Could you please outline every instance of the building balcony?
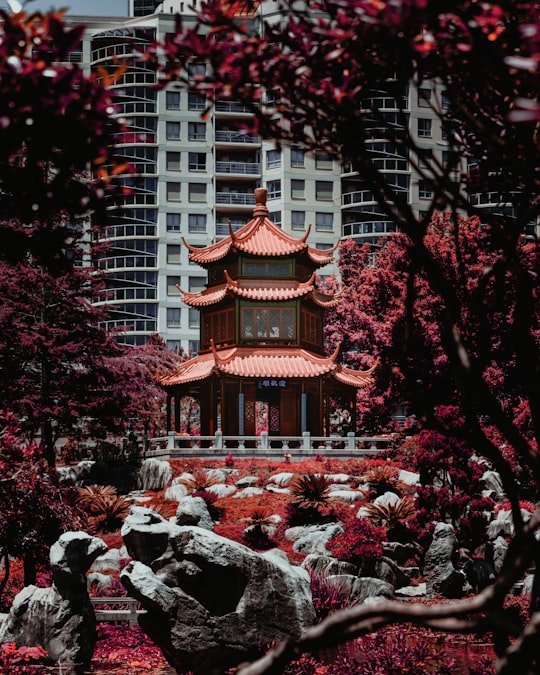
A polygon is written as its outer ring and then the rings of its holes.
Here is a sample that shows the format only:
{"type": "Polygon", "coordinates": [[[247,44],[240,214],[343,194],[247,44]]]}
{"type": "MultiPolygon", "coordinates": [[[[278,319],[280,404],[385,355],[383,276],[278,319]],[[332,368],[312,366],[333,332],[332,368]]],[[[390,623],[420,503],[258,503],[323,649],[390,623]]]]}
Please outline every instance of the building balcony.
{"type": "Polygon", "coordinates": [[[218,161],[216,163],[216,174],[220,174],[240,176],[246,176],[253,177],[261,175],[261,167],[260,163],[243,162],[233,161],[218,161]]]}
{"type": "Polygon", "coordinates": [[[232,101],[217,101],[215,105],[215,112],[217,117],[232,115],[236,116],[237,114],[248,115],[253,115],[253,110],[249,105],[232,101]]]}
{"type": "Polygon", "coordinates": [[[378,203],[374,196],[373,192],[369,190],[363,190],[361,191],[356,191],[342,194],[342,206],[349,206],[353,205],[371,203],[369,204],[378,203]]]}
{"type": "Polygon", "coordinates": [[[247,145],[260,145],[262,141],[261,135],[248,134],[241,131],[231,130],[215,130],[215,144],[235,144],[244,146],[247,145]]]}
{"type": "Polygon", "coordinates": [[[252,208],[255,204],[255,195],[251,192],[242,193],[236,192],[237,193],[223,192],[217,192],[215,200],[216,205],[220,206],[247,207],[252,208]]]}
{"type": "Polygon", "coordinates": [[[344,223],[342,227],[343,231],[343,236],[348,237],[348,236],[369,235],[376,234],[382,236],[389,234],[396,231],[397,227],[395,223],[391,221],[384,221],[379,220],[375,221],[356,222],[348,223],[344,223]]]}

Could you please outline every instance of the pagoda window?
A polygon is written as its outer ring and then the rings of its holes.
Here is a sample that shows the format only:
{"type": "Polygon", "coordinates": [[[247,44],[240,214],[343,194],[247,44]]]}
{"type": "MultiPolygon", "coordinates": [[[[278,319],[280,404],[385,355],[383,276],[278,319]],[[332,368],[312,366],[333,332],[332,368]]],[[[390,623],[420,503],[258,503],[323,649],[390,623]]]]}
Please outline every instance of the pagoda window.
{"type": "Polygon", "coordinates": [[[291,306],[287,307],[262,307],[246,306],[241,308],[241,335],[242,339],[247,340],[259,341],[264,340],[290,341],[294,340],[296,336],[295,323],[295,308],[291,306]]]}
{"type": "Polygon", "coordinates": [[[219,312],[213,312],[205,316],[204,323],[204,345],[207,349],[210,345],[210,339],[213,339],[216,344],[231,343],[235,343],[235,317],[234,308],[231,307],[219,312]]]}
{"type": "Polygon", "coordinates": [[[280,260],[259,260],[255,261],[243,260],[242,265],[242,275],[247,277],[256,278],[281,277],[288,277],[292,276],[292,259],[280,260]]]}
{"type": "Polygon", "coordinates": [[[322,319],[321,314],[302,309],[301,316],[301,329],[302,341],[311,346],[321,347],[322,343],[322,319]]]}

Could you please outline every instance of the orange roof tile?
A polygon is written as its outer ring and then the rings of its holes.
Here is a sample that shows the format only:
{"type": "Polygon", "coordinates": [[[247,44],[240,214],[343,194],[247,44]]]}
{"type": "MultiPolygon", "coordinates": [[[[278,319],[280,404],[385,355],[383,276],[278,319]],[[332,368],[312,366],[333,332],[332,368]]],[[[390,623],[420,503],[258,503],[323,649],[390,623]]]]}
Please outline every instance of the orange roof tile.
{"type": "Polygon", "coordinates": [[[166,386],[185,384],[198,380],[206,379],[213,373],[249,378],[280,378],[284,379],[305,378],[315,378],[328,374],[333,375],[335,379],[347,385],[358,388],[366,386],[371,382],[371,371],[360,372],[341,366],[335,362],[336,353],[329,357],[317,355],[298,347],[275,346],[277,347],[235,347],[216,350],[203,354],[183,363],[172,373],[162,378],[161,383],[166,386]]]}
{"type": "Polygon", "coordinates": [[[226,257],[231,251],[235,250],[255,256],[269,256],[276,257],[293,255],[304,251],[317,266],[325,265],[333,261],[332,254],[336,247],[323,251],[309,246],[306,242],[310,229],[306,233],[301,239],[296,239],[285,232],[278,226],[268,219],[268,210],[266,204],[266,198],[267,192],[265,188],[256,188],[255,193],[257,202],[253,212],[253,218],[245,225],[235,232],[231,231],[229,236],[209,246],[202,248],[193,247],[182,238],[183,243],[190,251],[189,260],[202,266],[217,262],[226,257]]]}
{"type": "Polygon", "coordinates": [[[275,280],[269,279],[261,280],[245,279],[235,280],[230,277],[227,271],[225,271],[226,283],[211,287],[199,292],[193,293],[182,290],[178,285],[177,287],[182,294],[182,301],[192,307],[202,307],[220,303],[228,294],[256,301],[283,301],[293,299],[311,294],[312,300],[317,304],[326,308],[334,307],[339,303],[341,292],[332,295],[323,293],[315,288],[315,271],[308,281],[302,282],[295,280],[275,280]]]}

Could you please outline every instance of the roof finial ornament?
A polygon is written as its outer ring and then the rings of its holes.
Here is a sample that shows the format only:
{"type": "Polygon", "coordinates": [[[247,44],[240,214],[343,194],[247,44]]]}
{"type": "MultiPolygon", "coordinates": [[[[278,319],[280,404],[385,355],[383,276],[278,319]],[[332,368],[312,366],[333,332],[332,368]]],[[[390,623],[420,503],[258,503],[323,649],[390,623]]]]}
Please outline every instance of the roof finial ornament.
{"type": "Polygon", "coordinates": [[[253,212],[253,216],[256,217],[258,216],[263,218],[268,216],[268,209],[266,205],[267,197],[267,188],[259,187],[254,190],[256,205],[253,212]]]}

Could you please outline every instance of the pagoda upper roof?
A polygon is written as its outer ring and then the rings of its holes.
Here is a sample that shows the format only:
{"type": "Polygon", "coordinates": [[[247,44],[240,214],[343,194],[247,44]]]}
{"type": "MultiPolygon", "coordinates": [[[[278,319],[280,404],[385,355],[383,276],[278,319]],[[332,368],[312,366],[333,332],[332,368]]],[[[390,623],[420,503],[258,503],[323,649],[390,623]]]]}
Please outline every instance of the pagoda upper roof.
{"type": "Polygon", "coordinates": [[[178,287],[182,295],[183,302],[192,307],[201,307],[213,305],[218,303],[228,296],[236,296],[255,301],[284,301],[302,297],[310,297],[313,302],[324,308],[333,308],[340,302],[341,291],[335,294],[326,294],[315,288],[315,279],[316,275],[314,271],[309,280],[302,282],[293,279],[289,280],[265,279],[256,280],[250,279],[233,280],[225,270],[226,283],[214,286],[199,292],[187,292],[178,287]]]}
{"type": "Polygon", "coordinates": [[[338,245],[322,251],[307,244],[310,228],[301,239],[296,239],[285,232],[268,218],[268,209],[266,205],[267,191],[264,187],[255,189],[256,205],[253,212],[253,218],[245,225],[235,232],[231,229],[229,236],[209,246],[200,248],[192,246],[182,239],[183,243],[189,250],[189,260],[204,267],[223,259],[231,252],[240,252],[255,256],[266,257],[280,257],[298,254],[304,254],[318,267],[328,264],[334,260],[332,255],[338,245]]]}
{"type": "Polygon", "coordinates": [[[173,372],[161,378],[161,384],[165,386],[184,385],[209,378],[214,375],[226,375],[246,378],[299,379],[316,378],[327,375],[341,383],[356,388],[362,388],[371,383],[373,368],[363,372],[354,370],[337,363],[336,360],[340,344],[331,356],[320,356],[302,348],[289,346],[263,347],[235,346],[218,349],[212,344],[212,349],[180,364],[173,372]]]}

